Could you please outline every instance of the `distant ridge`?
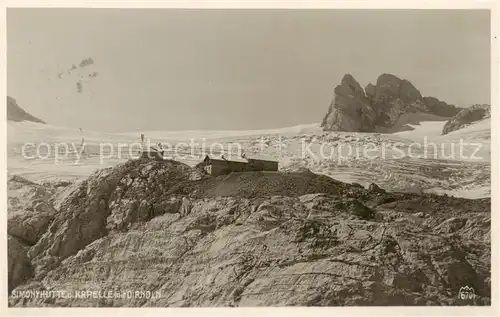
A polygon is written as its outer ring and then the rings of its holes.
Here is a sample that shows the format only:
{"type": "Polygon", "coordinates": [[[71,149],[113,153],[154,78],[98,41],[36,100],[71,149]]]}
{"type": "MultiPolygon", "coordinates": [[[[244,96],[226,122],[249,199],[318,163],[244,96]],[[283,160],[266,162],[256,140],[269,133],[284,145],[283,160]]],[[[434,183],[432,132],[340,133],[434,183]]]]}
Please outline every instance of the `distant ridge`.
{"type": "Polygon", "coordinates": [[[38,123],[47,124],[44,121],[30,114],[20,107],[17,103],[15,99],[9,96],[7,96],[7,120],[19,122],[20,121],[29,121],[38,123]]]}

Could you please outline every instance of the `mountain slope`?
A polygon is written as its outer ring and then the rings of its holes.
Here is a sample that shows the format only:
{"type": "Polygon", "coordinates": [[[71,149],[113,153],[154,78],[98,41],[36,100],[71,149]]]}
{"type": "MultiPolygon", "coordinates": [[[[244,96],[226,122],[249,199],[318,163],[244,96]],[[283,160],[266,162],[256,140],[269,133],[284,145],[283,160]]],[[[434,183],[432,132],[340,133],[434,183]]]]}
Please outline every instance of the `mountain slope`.
{"type": "MultiPolygon", "coordinates": [[[[27,244],[9,238],[9,258],[22,258],[17,271],[24,274],[9,275],[10,290],[56,290],[69,293],[84,290],[151,292],[159,296],[135,295],[105,298],[90,297],[10,298],[10,306],[132,306],[177,307],[210,306],[298,306],[421,305],[490,305],[490,229],[490,199],[471,200],[441,196],[386,192],[373,185],[366,189],[311,173],[244,173],[231,178],[206,176],[192,178],[197,171],[182,163],[171,161],[132,160],[113,168],[100,170],[84,180],[56,191],[53,197],[54,219],[49,226],[33,226],[37,231],[27,237],[17,235],[20,240],[33,240],[27,244]],[[456,297],[463,284],[473,287],[477,296],[471,301],[456,297]],[[274,188],[274,193],[262,194],[263,187],[274,188]],[[209,190],[222,187],[226,188],[215,193],[209,190]],[[13,278],[27,275],[29,280],[13,278]]],[[[10,180],[9,190],[18,191],[20,200],[37,199],[31,193],[47,194],[53,190],[24,190],[40,186],[19,178],[10,180]]],[[[9,211],[9,216],[33,213],[32,209],[10,203],[20,209],[9,211]]],[[[30,217],[27,222],[18,222],[19,226],[32,227],[30,217]]],[[[17,222],[9,218],[11,226],[17,222]]]]}

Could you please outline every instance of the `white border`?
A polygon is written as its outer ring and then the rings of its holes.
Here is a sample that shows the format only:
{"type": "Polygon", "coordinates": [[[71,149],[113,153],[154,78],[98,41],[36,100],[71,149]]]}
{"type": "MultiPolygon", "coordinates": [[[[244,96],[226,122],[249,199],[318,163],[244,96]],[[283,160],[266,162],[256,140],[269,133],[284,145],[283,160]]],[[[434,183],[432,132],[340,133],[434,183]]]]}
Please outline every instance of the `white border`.
{"type": "MultiPolygon", "coordinates": [[[[329,316],[400,316],[499,316],[498,261],[498,247],[499,177],[499,128],[497,122],[500,122],[498,85],[499,65],[499,6],[497,1],[431,0],[424,1],[408,0],[390,0],[304,1],[236,1],[215,1],[211,0],[201,1],[105,1],[63,0],[44,1],[24,0],[6,0],[0,14],[0,96],[5,103],[6,97],[6,7],[30,7],[103,8],[215,8],[306,9],[491,9],[491,66],[492,144],[491,158],[492,166],[492,213],[491,217],[492,233],[492,266],[492,307],[334,307],[308,308],[302,307],[270,308],[135,308],[7,308],[7,282],[0,289],[0,316],[84,316],[88,315],[99,316],[117,315],[130,316],[152,316],[165,315],[188,316],[196,315],[203,316],[274,316],[302,316],[306,315],[329,316]]],[[[0,217],[0,222],[2,231],[0,235],[0,249],[2,256],[0,268],[2,276],[1,280],[7,280],[7,230],[6,211],[7,207],[6,196],[6,146],[2,144],[0,159],[2,171],[0,178],[0,200],[5,216],[0,217]]],[[[6,110],[0,112],[1,141],[6,140],[6,110]]]]}

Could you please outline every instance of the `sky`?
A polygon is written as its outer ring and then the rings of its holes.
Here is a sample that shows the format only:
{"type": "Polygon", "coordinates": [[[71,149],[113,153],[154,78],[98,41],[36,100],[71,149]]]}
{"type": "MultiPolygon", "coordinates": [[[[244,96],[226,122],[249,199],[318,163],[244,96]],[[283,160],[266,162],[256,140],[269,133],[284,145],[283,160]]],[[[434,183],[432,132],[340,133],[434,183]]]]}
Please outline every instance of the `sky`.
{"type": "Polygon", "coordinates": [[[261,10],[117,9],[87,9],[9,8],[7,12],[7,92],[25,110],[53,125],[111,132],[166,130],[239,130],[276,128],[318,122],[323,118],[333,97],[333,89],[348,72],[364,87],[383,73],[390,73],[413,83],[424,96],[432,96],[452,104],[465,107],[478,103],[490,103],[490,11],[470,10],[261,10]],[[69,72],[72,65],[91,56],[93,65],[69,72]],[[76,83],[84,79],[81,93],[77,92],[76,83]],[[97,77],[89,77],[95,70],[97,77]]]}

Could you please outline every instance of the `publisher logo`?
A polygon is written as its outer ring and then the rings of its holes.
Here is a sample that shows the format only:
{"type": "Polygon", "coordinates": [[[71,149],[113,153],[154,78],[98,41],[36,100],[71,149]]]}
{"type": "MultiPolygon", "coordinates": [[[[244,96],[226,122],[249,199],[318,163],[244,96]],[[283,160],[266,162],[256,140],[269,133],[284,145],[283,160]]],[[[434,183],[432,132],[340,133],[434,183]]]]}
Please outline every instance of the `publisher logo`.
{"type": "Polygon", "coordinates": [[[475,292],[473,288],[468,286],[463,286],[465,287],[461,287],[459,291],[458,298],[464,300],[473,300],[475,297],[475,292]]]}

